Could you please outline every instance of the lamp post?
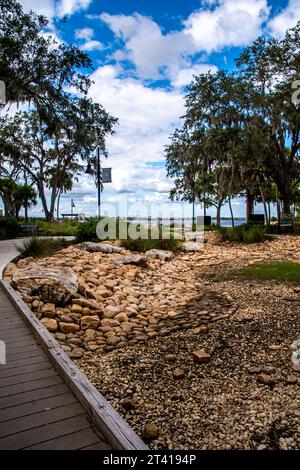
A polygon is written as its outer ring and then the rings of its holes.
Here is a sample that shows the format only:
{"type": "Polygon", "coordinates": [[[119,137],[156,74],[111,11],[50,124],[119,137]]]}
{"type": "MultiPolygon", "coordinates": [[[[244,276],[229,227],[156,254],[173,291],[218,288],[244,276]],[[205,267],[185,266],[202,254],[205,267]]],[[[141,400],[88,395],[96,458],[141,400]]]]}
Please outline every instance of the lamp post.
{"type": "MultiPolygon", "coordinates": [[[[102,217],[101,216],[101,170],[100,153],[100,149],[98,146],[97,151],[96,171],[96,181],[98,196],[98,218],[102,217]]],[[[88,162],[87,168],[85,172],[87,174],[94,175],[94,172],[91,166],[91,162],[88,162]]]]}
{"type": "Polygon", "coordinates": [[[75,206],[74,201],[75,200],[71,199],[71,217],[73,220],[73,209],[75,206]]]}

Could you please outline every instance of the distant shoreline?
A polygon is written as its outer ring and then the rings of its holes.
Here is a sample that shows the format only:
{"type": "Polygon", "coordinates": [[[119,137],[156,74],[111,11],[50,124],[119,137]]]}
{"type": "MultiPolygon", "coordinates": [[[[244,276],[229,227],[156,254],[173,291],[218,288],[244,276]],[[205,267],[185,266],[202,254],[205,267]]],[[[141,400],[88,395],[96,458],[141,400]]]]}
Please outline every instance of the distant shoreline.
{"type": "MultiPolygon", "coordinates": [[[[186,218],[178,217],[155,217],[151,217],[151,220],[193,220],[193,218],[191,217],[184,217],[186,218]]],[[[127,217],[128,220],[147,220],[147,217],[127,217]]],[[[244,217],[234,217],[233,220],[246,220],[246,218],[244,217]]],[[[221,220],[230,220],[231,222],[232,218],[230,217],[221,217],[220,221],[221,220]]],[[[211,220],[217,220],[217,218],[215,217],[211,217],[211,220]]]]}

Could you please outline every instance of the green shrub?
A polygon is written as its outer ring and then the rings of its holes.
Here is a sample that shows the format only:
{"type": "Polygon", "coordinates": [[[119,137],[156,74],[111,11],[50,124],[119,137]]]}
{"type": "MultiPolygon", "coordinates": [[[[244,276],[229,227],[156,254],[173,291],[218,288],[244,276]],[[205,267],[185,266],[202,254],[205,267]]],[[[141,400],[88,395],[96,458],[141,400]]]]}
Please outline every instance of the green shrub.
{"type": "Polygon", "coordinates": [[[99,240],[96,233],[96,228],[99,221],[99,219],[89,219],[86,221],[78,224],[78,225],[75,232],[75,239],[77,243],[80,243],[88,241],[95,242],[99,242],[99,240]]]}
{"type": "Polygon", "coordinates": [[[135,251],[144,252],[148,250],[154,249],[167,250],[175,252],[179,250],[181,246],[181,241],[174,237],[174,232],[162,227],[154,233],[155,237],[151,238],[153,235],[150,230],[146,233],[143,234],[143,229],[142,232],[143,237],[135,240],[129,238],[125,240],[122,240],[122,246],[130,250],[135,251]],[[167,236],[168,234],[168,238],[163,238],[167,236]]]}
{"type": "Polygon", "coordinates": [[[20,229],[17,221],[15,218],[11,217],[0,216],[0,238],[1,240],[15,238],[20,233],[20,229]]]}
{"type": "Polygon", "coordinates": [[[38,258],[43,257],[50,256],[56,252],[70,245],[70,242],[63,239],[42,238],[36,237],[31,237],[23,241],[22,246],[18,247],[18,250],[23,257],[31,257],[38,258]]]}
{"type": "Polygon", "coordinates": [[[75,236],[76,231],[80,223],[76,220],[64,220],[57,222],[48,222],[44,220],[38,220],[34,223],[38,226],[39,235],[48,236],[75,236]]]}
{"type": "MultiPolygon", "coordinates": [[[[121,240],[122,246],[133,251],[139,251],[143,252],[150,249],[159,249],[175,251],[179,249],[181,244],[179,240],[175,239],[172,230],[168,230],[168,239],[163,238],[163,234],[166,235],[167,229],[161,227],[156,234],[156,239],[151,239],[151,230],[139,224],[131,223],[118,218],[114,219],[110,219],[110,223],[115,223],[115,231],[113,239],[121,240]],[[140,238],[136,239],[132,239],[130,236],[130,227],[132,231],[131,234],[136,233],[140,233],[140,238]],[[127,238],[123,238],[125,235],[127,238]]],[[[90,219],[84,223],[80,223],[76,231],[76,242],[81,243],[86,241],[99,242],[96,232],[96,229],[99,219],[90,219]]]]}
{"type": "Polygon", "coordinates": [[[253,243],[259,243],[272,238],[270,235],[267,235],[265,230],[263,227],[246,224],[241,225],[236,227],[223,227],[219,229],[219,237],[220,241],[225,241],[250,244],[253,243]]]}
{"type": "Polygon", "coordinates": [[[278,228],[278,224],[276,223],[277,224],[272,224],[268,225],[265,227],[266,233],[271,234],[278,234],[279,232],[278,228]]]}

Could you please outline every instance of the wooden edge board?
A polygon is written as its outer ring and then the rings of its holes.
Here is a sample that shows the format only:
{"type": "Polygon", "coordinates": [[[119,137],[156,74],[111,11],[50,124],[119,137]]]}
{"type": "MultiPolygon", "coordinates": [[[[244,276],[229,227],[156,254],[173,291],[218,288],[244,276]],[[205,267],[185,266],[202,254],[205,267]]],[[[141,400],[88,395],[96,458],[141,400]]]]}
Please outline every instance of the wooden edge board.
{"type": "Polygon", "coordinates": [[[114,449],[123,450],[149,450],[146,445],[126,422],[114,409],[61,348],[59,344],[39,321],[34,314],[15,291],[8,282],[0,279],[0,286],[7,295],[16,308],[20,315],[28,326],[39,343],[46,353],[50,360],[83,406],[91,419],[105,436],[114,449]]]}

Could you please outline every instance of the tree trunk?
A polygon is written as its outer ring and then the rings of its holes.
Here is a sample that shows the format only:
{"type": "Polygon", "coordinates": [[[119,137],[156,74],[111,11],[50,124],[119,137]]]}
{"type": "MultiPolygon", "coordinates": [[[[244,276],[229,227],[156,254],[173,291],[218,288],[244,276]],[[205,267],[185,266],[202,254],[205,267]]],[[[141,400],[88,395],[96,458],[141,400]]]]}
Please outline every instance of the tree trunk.
{"type": "Polygon", "coordinates": [[[27,225],[28,221],[28,200],[26,197],[24,207],[25,222],[27,225]]]}
{"type": "MultiPolygon", "coordinates": [[[[28,221],[28,198],[25,198],[24,210],[25,222],[27,225],[28,221]]],[[[28,173],[24,172],[24,179],[26,187],[28,185],[27,174],[28,173]]]]}
{"type": "Polygon", "coordinates": [[[46,221],[49,222],[53,221],[53,213],[52,216],[51,218],[51,214],[48,209],[47,202],[44,190],[44,187],[42,182],[37,182],[38,190],[38,191],[42,204],[45,215],[46,221]]]}
{"type": "Polygon", "coordinates": [[[277,211],[278,227],[278,231],[280,232],[281,215],[280,205],[279,194],[278,188],[276,184],[276,201],[277,211]]]}
{"type": "Polygon", "coordinates": [[[216,216],[217,222],[217,226],[220,227],[221,223],[221,215],[222,199],[217,205],[216,210],[217,208],[216,216]]]}
{"type": "Polygon", "coordinates": [[[57,196],[57,187],[55,186],[56,187],[52,187],[51,197],[50,210],[50,214],[51,222],[54,221],[54,216],[55,204],[57,196]]]}
{"type": "Polygon", "coordinates": [[[270,202],[267,203],[268,211],[268,225],[272,224],[271,223],[271,206],[270,202]]]}
{"type": "Polygon", "coordinates": [[[59,218],[60,202],[61,192],[60,190],[58,195],[57,202],[57,219],[59,222],[59,218]]]}
{"type": "Polygon", "coordinates": [[[246,195],[247,200],[246,203],[246,215],[247,223],[249,223],[251,218],[252,212],[253,212],[254,198],[252,194],[251,194],[249,190],[247,190],[246,195]]]}
{"type": "Polygon", "coordinates": [[[290,199],[289,195],[286,194],[283,198],[283,210],[284,214],[291,214],[291,210],[290,199]]]}
{"type": "Polygon", "coordinates": [[[268,215],[267,206],[264,194],[263,189],[261,184],[259,184],[259,187],[261,196],[264,209],[265,220],[265,224],[269,223],[268,222],[268,215]]]}
{"type": "Polygon", "coordinates": [[[228,200],[229,206],[229,207],[231,215],[232,227],[234,227],[235,226],[234,217],[232,206],[231,202],[231,198],[230,196],[228,200]]]}

